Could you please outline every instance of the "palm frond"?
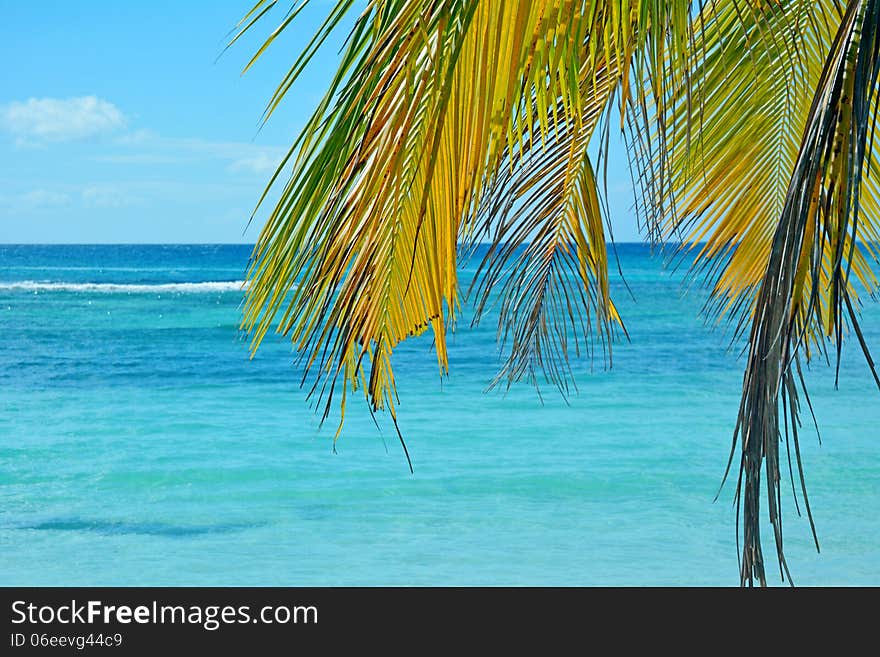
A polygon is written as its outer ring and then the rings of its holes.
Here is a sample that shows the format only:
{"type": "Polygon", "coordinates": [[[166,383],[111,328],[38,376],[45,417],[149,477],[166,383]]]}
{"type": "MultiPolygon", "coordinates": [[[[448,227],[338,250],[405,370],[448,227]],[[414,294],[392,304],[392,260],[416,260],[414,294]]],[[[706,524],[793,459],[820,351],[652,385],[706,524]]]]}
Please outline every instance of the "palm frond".
{"type": "Polygon", "coordinates": [[[511,167],[502,166],[496,179],[488,186],[478,212],[482,224],[476,235],[489,235],[491,242],[478,268],[469,292],[475,295],[475,324],[489,307],[498,306],[498,336],[503,350],[509,346],[508,358],[492,385],[506,380],[508,386],[524,378],[538,385],[539,374],[566,394],[574,383],[571,359],[592,352],[594,335],[610,353],[613,326],[623,324],[610,298],[604,221],[596,174],[587,149],[600,118],[607,113],[618,78],[615,61],[598,71],[585,68],[582,74],[583,110],[576,120],[566,119],[560,110],[542,147],[527,148],[524,154],[507,154],[511,167]]]}
{"type": "Polygon", "coordinates": [[[578,31],[584,41],[578,57],[567,68],[568,76],[576,71],[580,97],[579,112],[572,114],[564,98],[548,107],[539,92],[519,122],[523,136],[517,143],[519,150],[505,153],[505,161],[497,170],[479,206],[476,236],[490,236],[491,243],[470,290],[476,294],[476,323],[494,298],[499,300],[498,335],[503,349],[509,347],[508,357],[492,385],[505,380],[508,386],[524,377],[537,385],[539,374],[567,395],[574,382],[570,359],[593,351],[594,339],[601,344],[609,361],[612,331],[623,324],[609,295],[607,250],[600,189],[588,149],[601,116],[608,117],[616,93],[622,118],[628,107],[635,107],[636,120],[648,121],[646,96],[652,92],[666,98],[670,86],[688,87],[684,64],[693,35],[688,3],[636,1],[613,3],[587,2],[585,11],[572,10],[578,3],[565,5],[583,25],[578,31]],[[631,76],[648,81],[648,89],[628,84],[631,76]]]}
{"type": "MultiPolygon", "coordinates": [[[[710,312],[739,322],[737,334],[750,324],[749,356],[731,459],[741,441],[740,480],[736,495],[745,529],[742,582],[765,581],[758,512],[763,468],[780,569],[788,577],[782,545],[779,446],[783,433],[792,443],[808,514],[798,438],[800,363],[833,344],[839,354],[845,331],[854,333],[871,362],[857,319],[860,289],[873,292],[878,285],[871,267],[880,241],[880,157],[873,146],[878,107],[878,0],[726,0],[693,3],[666,0],[370,0],[355,22],[330,87],[267,187],[283,188],[254,249],[243,322],[255,350],[271,329],[290,337],[325,419],[337,398],[361,389],[372,411],[388,410],[396,425],[396,391],[391,355],[401,341],[431,329],[440,373],[447,372],[446,335],[461,313],[457,261],[485,235],[492,243],[475,279],[476,321],[492,302],[499,303],[499,340],[510,353],[495,382],[544,377],[566,393],[573,381],[570,358],[593,350],[594,339],[607,346],[620,319],[610,297],[602,194],[589,150],[600,122],[606,150],[610,113],[616,109],[629,144],[640,201],[637,212],[652,241],[683,241],[712,285],[710,312]]],[[[338,0],[269,100],[267,119],[289,93],[314,55],[355,6],[354,0],[338,0]]],[[[270,15],[277,0],[259,0],[241,22],[232,42],[270,15]]],[[[309,2],[294,4],[247,65],[252,66],[309,2]]]]}
{"type": "MultiPolygon", "coordinates": [[[[688,88],[674,89],[671,97],[651,110],[655,118],[633,131],[634,159],[641,172],[644,217],[659,241],[680,243],[680,254],[694,254],[694,273],[713,286],[707,311],[718,319],[726,317],[734,323],[734,342],[751,323],[750,353],[731,459],[742,436],[741,478],[736,497],[745,527],[742,582],[765,581],[758,529],[760,466],[766,463],[768,503],[782,576],[790,579],[782,547],[779,446],[782,430],[794,453],[806,511],[813,524],[801,466],[797,419],[800,408],[796,390],[802,383],[798,358],[826,352],[826,339],[832,337],[839,353],[847,317],[859,336],[856,317],[844,309],[858,306],[858,288],[872,292],[878,286],[872,268],[880,219],[877,209],[877,177],[863,176],[875,160],[869,144],[843,158],[822,151],[826,140],[836,138],[841,148],[856,138],[847,131],[865,131],[873,123],[870,69],[866,63],[860,84],[866,85],[859,128],[841,108],[854,97],[833,88],[835,78],[852,81],[854,73],[844,62],[871,55],[857,35],[870,8],[854,9],[852,1],[844,12],[835,0],[706,4],[700,15],[688,88]],[[814,205],[791,209],[798,188],[816,197],[814,205]],[[803,232],[780,241],[785,221],[800,221],[803,232]],[[790,279],[781,284],[779,267],[790,267],[790,279]],[[826,121],[825,134],[812,133],[819,121],[826,121]],[[773,327],[760,340],[756,326],[773,327]],[[778,404],[787,423],[778,428],[778,404]],[[651,139],[662,144],[654,149],[645,146],[651,139]],[[809,162],[827,159],[812,170],[809,162]]],[[[789,453],[789,472],[794,493],[795,476],[789,453]]]]}
{"type": "MultiPolygon", "coordinates": [[[[698,115],[688,111],[683,91],[673,101],[677,106],[670,132],[666,195],[664,224],[658,228],[666,241],[680,241],[684,249],[695,254],[695,270],[713,285],[709,312],[720,320],[725,315],[737,324],[736,338],[753,314],[757,288],[768,261],[773,232],[780,216],[801,142],[801,137],[838,16],[832,2],[798,1],[780,5],[768,5],[763,11],[745,12],[736,6],[724,5],[714,7],[694,48],[706,54],[693,72],[693,95],[699,99],[698,115]]],[[[855,252],[853,266],[858,278],[873,286],[873,274],[868,260],[860,250],[855,252]]]]}
{"type": "MultiPolygon", "coordinates": [[[[761,277],[752,322],[742,400],[734,436],[734,445],[741,439],[740,475],[736,494],[744,528],[741,576],[743,583],[766,582],[760,536],[761,471],[765,469],[767,504],[782,576],[791,579],[784,557],[781,512],[780,444],[783,432],[791,435],[805,505],[812,524],[801,463],[798,433],[800,405],[799,388],[806,394],[799,363],[809,336],[824,335],[830,337],[839,355],[847,323],[859,339],[868,361],[872,362],[858,324],[852,274],[859,278],[857,254],[867,248],[861,240],[875,235],[878,216],[867,214],[861,204],[866,161],[874,156],[869,150],[870,125],[874,122],[880,70],[880,0],[852,0],[848,3],[818,81],[780,217],[774,231],[766,268],[761,277]]],[[[861,281],[873,287],[877,283],[871,278],[861,281]]]]}
{"type": "MultiPolygon", "coordinates": [[[[560,121],[577,128],[583,123],[581,61],[589,18],[568,2],[489,2],[374,0],[356,23],[334,83],[290,153],[293,172],[258,241],[249,278],[244,327],[253,333],[254,350],[272,326],[292,339],[305,364],[306,375],[317,374],[310,389],[323,401],[326,418],[336,385],[341,382],[343,410],[347,392],[361,386],[373,410],[388,409],[394,418],[395,387],[391,363],[392,350],[401,340],[432,327],[440,371],[447,371],[445,333],[458,308],[457,245],[473,233],[484,188],[504,166],[521,166],[524,151],[544,147],[560,121]]],[[[290,86],[286,78],[269,107],[271,111],[290,86]]],[[[341,2],[330,12],[334,22],[351,3],[341,2]]],[[[296,78],[301,70],[299,62],[288,77],[296,78]]]]}

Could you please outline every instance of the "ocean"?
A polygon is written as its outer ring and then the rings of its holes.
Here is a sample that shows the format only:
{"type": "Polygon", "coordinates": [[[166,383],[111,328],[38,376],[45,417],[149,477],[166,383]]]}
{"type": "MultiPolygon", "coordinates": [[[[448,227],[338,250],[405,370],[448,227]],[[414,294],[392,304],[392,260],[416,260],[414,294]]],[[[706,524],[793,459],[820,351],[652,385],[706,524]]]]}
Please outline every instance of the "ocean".
{"type": "MultiPolygon", "coordinates": [[[[601,358],[576,363],[578,393],[565,400],[550,386],[485,391],[500,365],[493,318],[471,329],[467,307],[450,344],[450,376],[440,379],[429,336],[403,343],[393,359],[400,397],[399,422],[414,466],[412,475],[389,417],[378,416],[378,429],[358,398],[353,398],[334,454],[335,417],[322,427],[302,388],[290,342],[271,334],[252,361],[239,326],[249,246],[5,246],[0,251],[0,585],[284,585],[738,585],[733,480],[719,492],[738,406],[744,360],[725,332],[699,314],[707,294],[643,245],[618,245],[620,264],[634,299],[616,276],[612,287],[632,340],[614,343],[610,370],[601,358]]],[[[880,396],[854,340],[846,344],[838,390],[830,367],[816,362],[807,376],[823,443],[805,418],[802,445],[806,478],[822,551],[817,555],[806,518],[797,516],[788,480],[784,484],[786,554],[797,585],[880,585],[880,396]]],[[[862,326],[868,343],[880,354],[880,306],[866,302],[862,326]]],[[[780,583],[770,533],[764,533],[771,583],[780,583]]],[[[472,263],[462,266],[463,282],[475,271],[472,263]]]]}

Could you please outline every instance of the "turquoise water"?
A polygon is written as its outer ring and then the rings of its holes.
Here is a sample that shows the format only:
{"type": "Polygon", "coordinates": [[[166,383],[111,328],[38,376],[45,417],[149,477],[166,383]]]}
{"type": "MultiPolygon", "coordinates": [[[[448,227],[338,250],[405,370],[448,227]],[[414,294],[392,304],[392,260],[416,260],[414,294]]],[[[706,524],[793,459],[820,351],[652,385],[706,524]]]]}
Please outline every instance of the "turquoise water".
{"type": "MultiPolygon", "coordinates": [[[[697,287],[683,296],[682,277],[667,270],[644,247],[621,245],[620,261],[636,301],[614,286],[632,341],[615,345],[613,369],[581,363],[577,395],[566,403],[547,387],[542,402],[527,384],[502,392],[482,392],[499,365],[492,319],[473,330],[463,321],[450,346],[451,377],[439,380],[429,338],[405,343],[394,358],[400,391],[400,421],[415,468],[411,476],[390,421],[380,417],[381,433],[362,409],[353,407],[335,455],[331,448],[335,422],[321,428],[301,389],[289,343],[270,337],[252,362],[238,328],[243,272],[250,249],[239,246],[1,246],[0,258],[0,585],[736,585],[738,578],[731,486],[713,503],[727,458],[744,365],[720,330],[708,331],[699,314],[705,293],[697,287]]],[[[880,397],[854,343],[845,352],[839,391],[828,368],[819,366],[808,376],[824,444],[807,430],[803,440],[805,468],[823,552],[815,554],[806,520],[796,516],[789,493],[785,526],[789,562],[798,585],[880,584],[880,397]]],[[[867,339],[880,353],[880,307],[867,304],[863,326],[867,339]]]]}

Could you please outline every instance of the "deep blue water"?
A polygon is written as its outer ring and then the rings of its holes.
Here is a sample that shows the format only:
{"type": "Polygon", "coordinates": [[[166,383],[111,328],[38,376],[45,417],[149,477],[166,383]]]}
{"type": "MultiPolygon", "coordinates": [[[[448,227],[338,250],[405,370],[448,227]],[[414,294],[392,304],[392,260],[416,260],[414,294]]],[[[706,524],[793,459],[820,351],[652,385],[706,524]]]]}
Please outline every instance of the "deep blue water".
{"type": "MultiPolygon", "coordinates": [[[[0,246],[0,585],[656,585],[736,585],[738,578],[731,485],[713,503],[727,459],[744,364],[721,330],[709,330],[699,313],[706,291],[690,289],[643,246],[620,245],[620,262],[636,301],[615,281],[615,294],[632,340],[614,345],[614,368],[578,363],[578,394],[565,403],[549,386],[542,389],[543,403],[527,383],[504,392],[483,392],[500,364],[492,319],[470,330],[466,315],[450,344],[451,376],[441,382],[428,338],[406,342],[395,355],[400,421],[416,472],[411,475],[388,418],[376,429],[365,410],[352,402],[336,455],[332,451],[335,421],[322,428],[305,399],[289,343],[270,336],[252,361],[238,329],[248,246],[0,246]]],[[[808,377],[823,437],[821,448],[810,430],[802,436],[806,475],[823,552],[816,555],[806,520],[796,516],[790,494],[785,498],[787,554],[797,584],[880,584],[880,397],[854,342],[846,349],[838,391],[828,368],[817,364],[808,377]]],[[[871,302],[866,305],[862,330],[880,352],[880,308],[871,302]]]]}

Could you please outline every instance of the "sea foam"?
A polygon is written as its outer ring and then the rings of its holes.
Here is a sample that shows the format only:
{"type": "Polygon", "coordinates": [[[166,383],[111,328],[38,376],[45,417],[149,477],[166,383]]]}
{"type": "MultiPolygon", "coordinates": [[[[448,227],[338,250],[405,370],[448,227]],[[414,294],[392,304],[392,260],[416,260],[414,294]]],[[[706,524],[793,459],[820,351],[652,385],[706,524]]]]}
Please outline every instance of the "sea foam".
{"type": "Polygon", "coordinates": [[[0,282],[0,291],[8,290],[13,291],[36,292],[70,292],[148,294],[155,293],[196,293],[237,292],[244,291],[247,287],[247,281],[219,281],[143,284],[129,284],[88,282],[82,283],[51,281],[27,281],[0,282]]]}

